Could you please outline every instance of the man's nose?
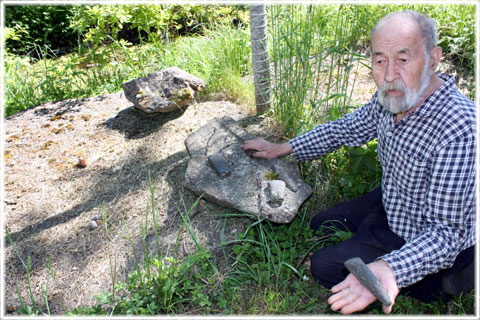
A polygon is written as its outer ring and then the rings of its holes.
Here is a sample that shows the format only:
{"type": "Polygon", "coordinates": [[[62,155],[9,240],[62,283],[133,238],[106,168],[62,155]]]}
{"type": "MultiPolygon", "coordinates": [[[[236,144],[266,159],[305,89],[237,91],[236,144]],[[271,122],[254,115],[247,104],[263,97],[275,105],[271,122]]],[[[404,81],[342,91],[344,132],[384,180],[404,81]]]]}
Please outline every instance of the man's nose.
{"type": "Polygon", "coordinates": [[[385,81],[389,82],[393,82],[398,79],[399,76],[397,67],[394,62],[390,62],[387,64],[385,76],[385,81]]]}

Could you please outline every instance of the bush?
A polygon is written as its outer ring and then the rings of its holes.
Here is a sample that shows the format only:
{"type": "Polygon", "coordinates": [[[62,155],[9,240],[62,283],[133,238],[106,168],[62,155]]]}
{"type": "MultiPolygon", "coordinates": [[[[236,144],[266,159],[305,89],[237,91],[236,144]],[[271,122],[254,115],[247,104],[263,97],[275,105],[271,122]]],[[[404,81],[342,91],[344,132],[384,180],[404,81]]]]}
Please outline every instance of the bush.
{"type": "Polygon", "coordinates": [[[68,52],[71,47],[76,43],[77,38],[76,33],[70,25],[71,20],[75,14],[77,7],[73,6],[36,6],[30,5],[16,6],[6,6],[5,11],[5,26],[15,32],[15,36],[11,36],[6,39],[6,48],[12,52],[19,55],[30,55],[38,58],[40,56],[39,52],[46,49],[63,53],[68,52]]]}
{"type": "Polygon", "coordinates": [[[134,44],[145,42],[157,41],[161,38],[203,34],[204,29],[217,25],[225,25],[237,27],[245,27],[248,23],[248,6],[186,5],[99,5],[87,6],[83,5],[67,6],[24,6],[16,5],[6,7],[6,26],[8,31],[6,45],[9,51],[18,55],[30,55],[36,58],[41,58],[43,53],[50,51],[56,55],[69,52],[78,45],[83,45],[96,49],[101,46],[121,39],[134,44]]]}

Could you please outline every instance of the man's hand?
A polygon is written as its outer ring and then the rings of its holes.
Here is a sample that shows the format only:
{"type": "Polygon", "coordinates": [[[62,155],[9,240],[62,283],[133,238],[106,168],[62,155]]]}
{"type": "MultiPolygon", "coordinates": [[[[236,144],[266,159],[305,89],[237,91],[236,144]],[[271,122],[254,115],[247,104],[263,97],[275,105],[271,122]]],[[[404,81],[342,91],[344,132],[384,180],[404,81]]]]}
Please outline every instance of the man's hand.
{"type": "MultiPolygon", "coordinates": [[[[328,299],[328,303],[331,304],[331,309],[334,311],[340,310],[344,314],[350,314],[354,312],[361,311],[376,300],[373,294],[367,289],[350,273],[344,280],[332,288],[331,290],[334,294],[328,299]]],[[[383,305],[383,310],[385,314],[389,314],[392,310],[394,303],[399,291],[393,271],[387,263],[382,260],[378,260],[367,265],[380,282],[384,287],[393,302],[391,306],[387,306],[383,305]]]]}
{"type": "Polygon", "coordinates": [[[254,150],[258,151],[253,154],[254,158],[255,157],[271,159],[272,158],[276,158],[292,152],[292,147],[288,142],[280,144],[272,143],[267,141],[263,139],[256,139],[254,140],[249,140],[245,142],[243,146],[243,150],[254,150]]]}

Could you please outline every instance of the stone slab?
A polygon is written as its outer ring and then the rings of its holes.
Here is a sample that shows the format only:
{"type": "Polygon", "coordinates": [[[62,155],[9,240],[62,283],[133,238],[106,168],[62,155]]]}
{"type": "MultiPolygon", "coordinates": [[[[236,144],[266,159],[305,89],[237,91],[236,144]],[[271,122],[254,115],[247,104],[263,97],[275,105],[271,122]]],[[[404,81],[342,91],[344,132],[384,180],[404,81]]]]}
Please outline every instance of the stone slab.
{"type": "Polygon", "coordinates": [[[190,156],[190,160],[186,171],[184,187],[192,193],[220,206],[232,208],[251,213],[277,223],[288,223],[294,218],[303,202],[311,195],[312,189],[302,179],[296,162],[287,162],[282,159],[262,159],[252,157],[242,149],[243,142],[255,138],[230,117],[223,117],[208,123],[187,137],[185,143],[190,156]],[[220,175],[210,160],[211,156],[220,157],[226,161],[229,169],[229,175],[220,175]],[[284,182],[285,188],[281,190],[281,183],[268,181],[278,180],[284,182]],[[277,189],[272,191],[272,186],[277,189]]]}

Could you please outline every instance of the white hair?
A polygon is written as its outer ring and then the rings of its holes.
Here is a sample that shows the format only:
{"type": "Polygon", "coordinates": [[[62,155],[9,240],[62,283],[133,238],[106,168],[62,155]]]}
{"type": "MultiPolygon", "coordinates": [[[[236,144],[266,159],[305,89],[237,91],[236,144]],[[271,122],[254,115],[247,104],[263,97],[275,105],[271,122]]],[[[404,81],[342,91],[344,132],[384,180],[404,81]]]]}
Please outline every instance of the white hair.
{"type": "Polygon", "coordinates": [[[408,11],[394,12],[389,14],[382,18],[376,25],[373,29],[371,33],[371,39],[373,39],[373,35],[381,25],[393,18],[398,16],[402,16],[407,18],[417,23],[418,24],[421,36],[423,39],[423,44],[427,55],[430,55],[430,53],[437,45],[438,38],[438,34],[436,24],[434,20],[429,17],[425,15],[412,10],[406,10],[408,11]]]}

